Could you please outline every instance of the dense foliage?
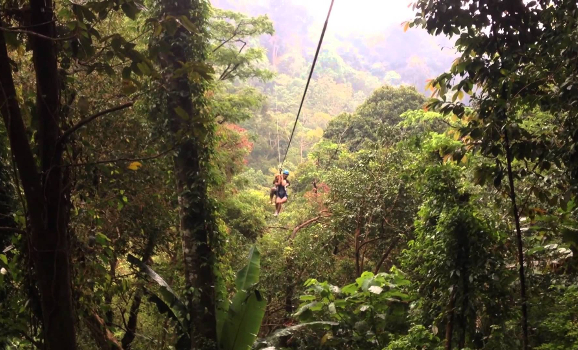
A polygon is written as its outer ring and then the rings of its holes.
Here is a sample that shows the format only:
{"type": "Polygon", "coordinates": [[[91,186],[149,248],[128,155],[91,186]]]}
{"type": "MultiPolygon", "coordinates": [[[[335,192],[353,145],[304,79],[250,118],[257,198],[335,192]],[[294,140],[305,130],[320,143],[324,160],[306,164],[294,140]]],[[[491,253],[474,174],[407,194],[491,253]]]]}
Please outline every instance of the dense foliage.
{"type": "Polygon", "coordinates": [[[0,349],[223,349],[374,349],[378,350],[501,349],[574,349],[578,347],[578,111],[576,104],[578,9],[575,1],[419,0],[411,4],[416,17],[398,28],[399,35],[363,54],[368,44],[353,37],[330,37],[321,54],[293,140],[289,138],[309,67],[312,19],[302,15],[293,29],[289,14],[300,13],[301,6],[287,1],[261,1],[246,13],[233,10],[251,2],[190,0],[116,1],[7,0],[0,2],[0,329],[0,349]],[[444,55],[431,54],[428,70],[420,70],[425,48],[402,44],[405,30],[409,38],[444,35],[456,40],[457,59],[451,64],[444,55]],[[289,141],[293,141],[283,167],[290,170],[289,199],[279,216],[274,216],[269,193],[289,141]],[[423,84],[431,96],[426,98],[420,77],[446,71],[423,84]],[[385,54],[391,55],[390,67],[377,61],[385,54]]]}

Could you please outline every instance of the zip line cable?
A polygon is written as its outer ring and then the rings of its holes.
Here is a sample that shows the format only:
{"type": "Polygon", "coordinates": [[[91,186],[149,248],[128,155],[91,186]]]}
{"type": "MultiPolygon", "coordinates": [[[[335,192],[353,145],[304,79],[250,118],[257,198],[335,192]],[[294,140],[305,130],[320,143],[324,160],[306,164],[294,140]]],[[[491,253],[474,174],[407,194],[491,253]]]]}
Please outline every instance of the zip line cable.
{"type": "Polygon", "coordinates": [[[285,161],[292,141],[298,120],[300,115],[312,76],[324,37],[330,16],[334,2],[334,0],[331,0],[331,2],[325,23],[324,24],[323,28],[317,48],[312,65],[308,78],[301,101],[295,121],[283,160],[280,165],[280,169],[281,169],[285,161]]]}

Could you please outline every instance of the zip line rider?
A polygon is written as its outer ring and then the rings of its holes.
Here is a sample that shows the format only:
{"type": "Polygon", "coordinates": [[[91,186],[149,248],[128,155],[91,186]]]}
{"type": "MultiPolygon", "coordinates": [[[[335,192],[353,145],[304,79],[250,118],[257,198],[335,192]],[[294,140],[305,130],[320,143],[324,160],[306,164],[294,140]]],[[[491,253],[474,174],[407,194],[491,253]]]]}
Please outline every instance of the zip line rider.
{"type": "Polygon", "coordinates": [[[276,197],[275,203],[276,209],[274,216],[278,216],[282,209],[283,203],[287,202],[288,198],[287,189],[290,185],[288,178],[289,174],[289,170],[284,170],[282,176],[276,176],[274,182],[275,188],[275,192],[274,194],[276,197]]]}
{"type": "Polygon", "coordinates": [[[284,178],[287,182],[288,186],[291,184],[287,178],[289,174],[290,173],[286,170],[282,173],[280,172],[279,174],[275,175],[273,182],[273,186],[270,190],[270,200],[271,204],[276,204],[276,202],[273,198],[277,196],[277,187],[281,182],[284,178]]]}

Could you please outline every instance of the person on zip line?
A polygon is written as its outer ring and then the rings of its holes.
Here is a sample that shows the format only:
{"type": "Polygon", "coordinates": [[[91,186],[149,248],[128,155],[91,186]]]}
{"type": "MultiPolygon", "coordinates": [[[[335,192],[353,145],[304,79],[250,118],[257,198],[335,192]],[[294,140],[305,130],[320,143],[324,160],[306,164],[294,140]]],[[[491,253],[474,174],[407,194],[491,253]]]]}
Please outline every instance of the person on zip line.
{"type": "Polygon", "coordinates": [[[284,179],[287,183],[287,186],[291,185],[290,184],[289,180],[287,178],[289,174],[290,173],[286,170],[281,174],[282,173],[275,175],[273,182],[273,186],[270,190],[270,202],[272,205],[277,203],[275,199],[273,198],[277,196],[277,187],[284,179]]]}
{"type": "Polygon", "coordinates": [[[275,195],[276,197],[275,203],[276,209],[274,216],[278,216],[282,209],[283,203],[287,202],[288,198],[287,189],[290,185],[288,178],[289,174],[289,170],[284,170],[282,177],[276,177],[276,182],[274,183],[276,187],[275,195]]]}

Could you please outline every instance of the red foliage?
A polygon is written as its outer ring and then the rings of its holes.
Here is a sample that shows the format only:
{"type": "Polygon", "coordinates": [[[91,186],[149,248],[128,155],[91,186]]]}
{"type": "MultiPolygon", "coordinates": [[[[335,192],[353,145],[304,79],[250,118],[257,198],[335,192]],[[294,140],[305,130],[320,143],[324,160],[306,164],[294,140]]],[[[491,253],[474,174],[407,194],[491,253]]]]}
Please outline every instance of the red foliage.
{"type": "Polygon", "coordinates": [[[248,163],[246,157],[253,149],[253,143],[249,139],[247,132],[247,130],[235,124],[229,123],[224,123],[217,131],[217,136],[221,138],[218,147],[219,148],[231,154],[231,159],[236,160],[241,157],[244,164],[248,163]]]}
{"type": "Polygon", "coordinates": [[[330,191],[330,187],[325,183],[321,182],[316,184],[316,189],[314,188],[310,191],[306,192],[304,196],[308,201],[312,205],[316,206],[319,211],[328,210],[324,203],[330,191]]]}

